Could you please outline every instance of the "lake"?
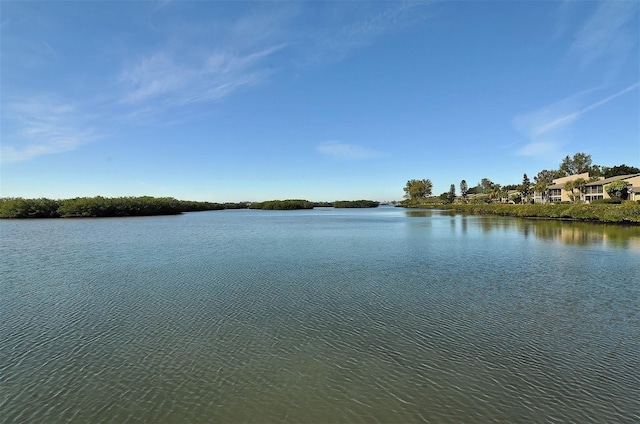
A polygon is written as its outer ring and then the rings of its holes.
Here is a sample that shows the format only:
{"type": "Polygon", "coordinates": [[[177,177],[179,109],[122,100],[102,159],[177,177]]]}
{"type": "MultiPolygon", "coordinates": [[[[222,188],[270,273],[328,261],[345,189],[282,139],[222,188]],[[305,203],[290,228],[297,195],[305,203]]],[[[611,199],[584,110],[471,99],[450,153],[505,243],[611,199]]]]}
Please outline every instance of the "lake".
{"type": "Polygon", "coordinates": [[[382,207],[368,210],[318,209],[303,211],[231,210],[145,218],[30,220],[0,221],[0,422],[140,422],[291,423],[640,422],[640,227],[631,227],[482,216],[463,216],[443,212],[382,207]]]}

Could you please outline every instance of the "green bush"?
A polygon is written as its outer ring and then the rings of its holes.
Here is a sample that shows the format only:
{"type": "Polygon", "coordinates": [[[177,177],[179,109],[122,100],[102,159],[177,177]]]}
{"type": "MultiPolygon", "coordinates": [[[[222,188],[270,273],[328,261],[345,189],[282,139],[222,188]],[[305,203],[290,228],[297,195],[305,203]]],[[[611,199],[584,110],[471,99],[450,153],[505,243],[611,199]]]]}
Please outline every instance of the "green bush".
{"type": "Polygon", "coordinates": [[[289,210],[312,209],[314,207],[313,203],[307,200],[293,199],[288,199],[286,200],[273,200],[269,201],[252,203],[249,207],[249,209],[276,210],[289,210]]]}
{"type": "Polygon", "coordinates": [[[223,203],[224,209],[246,209],[249,207],[249,203],[247,202],[239,202],[237,203],[223,203]]]}
{"type": "Polygon", "coordinates": [[[332,204],[336,208],[374,208],[379,206],[379,202],[375,201],[367,200],[358,200],[354,201],[337,201],[332,204]]]}
{"type": "Polygon", "coordinates": [[[600,199],[592,201],[591,204],[621,204],[622,202],[622,200],[618,198],[608,198],[604,199],[600,199]]]}
{"type": "Polygon", "coordinates": [[[179,214],[191,208],[186,204],[183,206],[180,201],[173,198],[156,198],[148,196],[133,197],[106,198],[99,196],[95,197],[85,197],[62,200],[58,211],[61,217],[111,217],[134,216],[168,215],[179,214]]]}
{"type": "Polygon", "coordinates": [[[60,216],[58,211],[59,207],[59,203],[58,201],[45,198],[33,199],[11,198],[2,198],[0,201],[0,218],[56,218],[60,216]]]}
{"type": "Polygon", "coordinates": [[[499,204],[489,204],[479,205],[467,204],[437,205],[423,204],[416,207],[448,210],[465,213],[480,214],[489,214],[530,218],[534,217],[539,218],[565,219],[617,223],[640,223],[640,204],[633,202],[627,202],[620,205],[616,204],[527,204],[521,205],[499,204]]]}
{"type": "Polygon", "coordinates": [[[161,198],[149,197],[151,196],[107,198],[97,196],[95,197],[81,197],[63,200],[39,199],[5,198],[0,199],[0,218],[47,218],[70,217],[113,217],[163,215],[171,215],[191,211],[217,210],[224,209],[225,205],[209,202],[181,201],[169,197],[161,198]]]}

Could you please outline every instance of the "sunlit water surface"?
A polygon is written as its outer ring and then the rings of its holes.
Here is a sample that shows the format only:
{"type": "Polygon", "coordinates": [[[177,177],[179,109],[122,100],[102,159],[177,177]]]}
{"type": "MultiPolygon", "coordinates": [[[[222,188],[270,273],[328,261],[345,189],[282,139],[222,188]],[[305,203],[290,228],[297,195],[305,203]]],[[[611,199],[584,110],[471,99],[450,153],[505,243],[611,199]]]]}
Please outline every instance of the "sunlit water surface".
{"type": "Polygon", "coordinates": [[[215,211],[169,217],[0,221],[0,422],[212,422],[303,423],[614,422],[640,422],[640,228],[441,214],[436,212],[381,208],[372,210],[254,211],[215,211]]]}

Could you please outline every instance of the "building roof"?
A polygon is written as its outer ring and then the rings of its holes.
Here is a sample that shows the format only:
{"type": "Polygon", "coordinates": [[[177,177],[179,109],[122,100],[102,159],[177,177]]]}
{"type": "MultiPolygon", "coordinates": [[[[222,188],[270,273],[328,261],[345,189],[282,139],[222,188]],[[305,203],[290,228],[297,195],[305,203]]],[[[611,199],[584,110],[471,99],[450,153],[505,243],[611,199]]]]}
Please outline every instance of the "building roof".
{"type": "Polygon", "coordinates": [[[609,183],[620,180],[624,180],[630,178],[640,176],[640,172],[636,174],[620,175],[592,182],[586,184],[586,186],[592,186],[609,184],[609,183]]]}
{"type": "Polygon", "coordinates": [[[582,178],[586,180],[590,178],[588,172],[584,172],[586,173],[575,174],[567,176],[556,178],[552,180],[553,184],[562,184],[563,187],[566,182],[567,182],[571,180],[582,178]]]}

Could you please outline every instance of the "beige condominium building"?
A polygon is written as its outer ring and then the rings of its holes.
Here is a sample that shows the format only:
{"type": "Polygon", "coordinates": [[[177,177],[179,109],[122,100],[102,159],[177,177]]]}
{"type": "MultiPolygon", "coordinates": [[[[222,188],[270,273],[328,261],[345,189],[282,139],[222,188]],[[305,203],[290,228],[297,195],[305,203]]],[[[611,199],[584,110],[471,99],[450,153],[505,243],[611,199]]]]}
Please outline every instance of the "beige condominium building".
{"type": "MultiPolygon", "coordinates": [[[[595,181],[586,183],[581,193],[575,191],[575,195],[579,195],[581,202],[589,203],[595,200],[605,199],[610,198],[605,187],[612,182],[621,180],[627,182],[628,194],[628,200],[640,200],[640,173],[605,178],[601,178],[595,181]]],[[[590,178],[588,173],[583,173],[554,179],[551,185],[548,186],[546,199],[543,199],[542,193],[535,193],[534,199],[537,204],[546,201],[555,202],[568,201],[572,200],[569,195],[570,193],[564,189],[567,182],[581,178],[587,182],[590,178]]]]}

